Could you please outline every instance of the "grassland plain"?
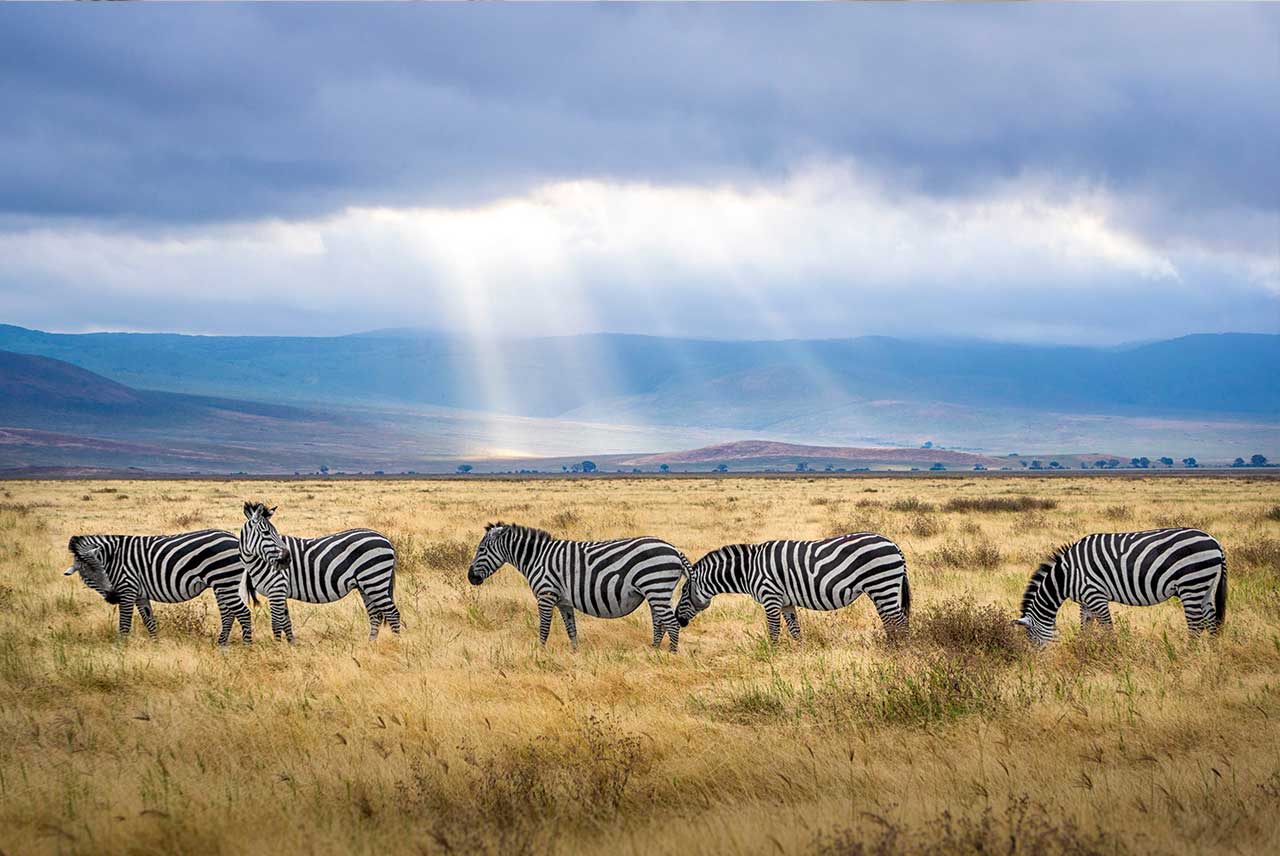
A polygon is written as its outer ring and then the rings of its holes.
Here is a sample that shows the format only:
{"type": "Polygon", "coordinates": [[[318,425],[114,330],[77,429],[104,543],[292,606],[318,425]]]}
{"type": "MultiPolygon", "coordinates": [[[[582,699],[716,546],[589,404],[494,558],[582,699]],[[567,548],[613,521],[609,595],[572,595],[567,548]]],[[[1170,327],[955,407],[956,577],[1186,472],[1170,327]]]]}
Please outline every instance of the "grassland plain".
{"type": "Polygon", "coordinates": [[[27,852],[885,853],[1280,852],[1280,481],[1227,476],[1212,478],[741,479],[501,481],[7,482],[0,491],[0,851],[27,852]],[[725,542],[875,529],[899,541],[908,560],[915,602],[912,641],[889,648],[866,601],[838,613],[802,613],[805,642],[767,646],[760,609],[746,598],[721,597],[683,633],[679,655],[650,651],[647,613],[616,621],[579,619],[581,651],[571,654],[558,619],[547,649],[537,647],[535,608],[523,578],[509,568],[479,590],[467,586],[463,573],[485,520],[533,523],[574,539],[657,533],[694,557],[725,542]],[[75,580],[62,578],[69,535],[90,532],[166,532],[210,526],[237,529],[244,498],[277,503],[281,531],[311,535],[364,524],[387,532],[397,544],[404,635],[369,644],[358,597],[330,606],[295,605],[296,647],[271,642],[265,608],[254,613],[258,643],[216,650],[213,599],[156,607],[161,637],[116,641],[113,609],[75,580]],[[1049,548],[1085,533],[1176,524],[1203,527],[1222,540],[1230,562],[1230,617],[1221,639],[1188,641],[1178,605],[1118,609],[1115,636],[1079,632],[1073,608],[1061,613],[1062,642],[1035,653],[1008,626],[1027,576],[1049,548]]]}

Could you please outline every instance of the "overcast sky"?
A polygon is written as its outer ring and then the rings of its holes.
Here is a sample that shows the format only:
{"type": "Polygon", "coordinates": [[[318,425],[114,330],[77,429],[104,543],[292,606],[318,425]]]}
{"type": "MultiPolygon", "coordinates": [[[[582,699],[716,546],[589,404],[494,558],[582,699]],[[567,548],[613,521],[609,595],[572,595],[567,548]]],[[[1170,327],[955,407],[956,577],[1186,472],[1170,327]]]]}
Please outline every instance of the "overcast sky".
{"type": "Polygon", "coordinates": [[[65,332],[97,329],[328,335],[389,326],[418,326],[483,335],[611,330],[720,337],[961,336],[1064,342],[1116,342],[1208,331],[1280,332],[1280,8],[1271,5],[657,6],[99,7],[0,4],[0,321],[65,332]]]}

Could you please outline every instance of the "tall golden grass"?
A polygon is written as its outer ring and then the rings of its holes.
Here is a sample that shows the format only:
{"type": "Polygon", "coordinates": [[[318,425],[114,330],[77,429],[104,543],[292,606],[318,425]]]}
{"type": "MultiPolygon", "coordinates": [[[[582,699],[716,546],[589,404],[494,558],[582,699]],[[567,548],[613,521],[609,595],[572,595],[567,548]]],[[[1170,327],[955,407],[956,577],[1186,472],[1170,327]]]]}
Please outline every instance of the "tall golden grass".
{"type": "Polygon", "coordinates": [[[0,487],[0,847],[5,852],[338,853],[967,853],[1280,852],[1280,482],[1239,478],[900,479],[258,482],[4,483],[0,487]],[[682,634],[680,654],[651,651],[645,611],[619,621],[579,619],[581,651],[572,655],[558,619],[546,650],[536,646],[536,610],[523,578],[508,568],[479,590],[466,585],[465,569],[484,522],[498,518],[546,527],[567,538],[662,535],[695,558],[721,543],[874,529],[899,541],[907,558],[914,594],[913,640],[888,647],[868,602],[832,614],[801,612],[806,641],[767,646],[761,609],[744,598],[721,597],[682,634]],[[266,610],[255,613],[257,644],[217,650],[211,594],[186,605],[156,605],[161,637],[116,641],[111,607],[63,571],[71,533],[164,532],[203,525],[237,529],[245,498],[277,503],[280,530],[305,535],[367,525],[391,535],[401,553],[397,592],[406,632],[369,644],[358,597],[331,606],[295,605],[296,647],[270,641],[266,610]],[[1115,634],[1080,633],[1074,608],[1062,611],[1063,641],[1037,653],[1007,626],[1031,569],[1052,547],[1086,533],[1174,524],[1202,526],[1224,542],[1231,570],[1229,620],[1220,639],[1188,641],[1177,603],[1142,609],[1118,608],[1115,634]]]}

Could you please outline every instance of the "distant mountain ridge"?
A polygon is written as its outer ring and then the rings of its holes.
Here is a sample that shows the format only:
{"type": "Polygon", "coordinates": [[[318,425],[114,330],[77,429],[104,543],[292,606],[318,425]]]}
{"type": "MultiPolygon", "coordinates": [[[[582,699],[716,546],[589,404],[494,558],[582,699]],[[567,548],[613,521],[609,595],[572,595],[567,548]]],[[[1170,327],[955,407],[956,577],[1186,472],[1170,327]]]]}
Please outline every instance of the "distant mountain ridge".
{"type": "Polygon", "coordinates": [[[211,414],[191,437],[273,445],[292,462],[330,458],[381,465],[422,462],[424,455],[519,456],[634,453],[755,437],[765,440],[831,447],[915,447],[925,442],[998,454],[1013,452],[1055,453],[1104,448],[1137,455],[1206,456],[1280,452],[1280,334],[1210,334],[1106,348],[965,341],[918,342],[874,336],[836,340],[722,341],[611,334],[480,341],[408,328],[334,337],[243,337],[116,333],[54,334],[0,324],[0,348],[21,356],[63,361],[102,378],[89,381],[64,365],[37,383],[58,383],[62,392],[41,391],[30,377],[0,391],[0,426],[67,433],[97,431],[120,442],[139,432],[202,424],[198,413],[211,414]],[[66,412],[83,395],[118,396],[113,405],[80,401],[73,424],[66,412]]]}

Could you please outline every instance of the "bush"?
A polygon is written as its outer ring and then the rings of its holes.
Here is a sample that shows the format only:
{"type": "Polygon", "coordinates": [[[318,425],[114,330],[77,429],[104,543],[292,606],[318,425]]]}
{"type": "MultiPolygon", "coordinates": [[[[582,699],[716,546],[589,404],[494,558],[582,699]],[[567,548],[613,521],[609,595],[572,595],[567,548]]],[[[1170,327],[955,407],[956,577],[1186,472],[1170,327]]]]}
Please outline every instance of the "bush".
{"type": "Polygon", "coordinates": [[[945,526],[942,521],[928,514],[918,513],[912,516],[905,527],[911,535],[918,537],[929,537],[938,534],[944,530],[945,526]]]}
{"type": "Polygon", "coordinates": [[[1131,509],[1126,505],[1116,505],[1105,508],[1102,513],[1105,518],[1112,521],[1126,521],[1132,518],[1133,514],[1131,509]]]}
{"type": "Polygon", "coordinates": [[[1268,511],[1263,514],[1264,518],[1271,521],[1280,522],[1280,505],[1271,507],[1268,511]]]}
{"type": "Polygon", "coordinates": [[[1267,536],[1262,536],[1233,545],[1227,557],[1229,566],[1237,562],[1252,569],[1262,569],[1271,568],[1280,574],[1280,539],[1267,536]]]}
{"type": "Polygon", "coordinates": [[[916,497],[909,497],[892,502],[888,507],[891,511],[908,512],[932,512],[936,509],[933,504],[922,501],[916,497]]]}
{"type": "Polygon", "coordinates": [[[950,567],[990,570],[997,568],[1002,560],[1002,556],[998,546],[985,538],[978,538],[971,541],[964,539],[950,539],[930,553],[928,558],[932,563],[950,567]]]}
{"type": "Polygon", "coordinates": [[[1026,632],[1010,623],[1013,616],[993,605],[977,605],[970,600],[947,601],[918,611],[912,617],[912,640],[937,646],[960,656],[977,652],[1006,660],[1012,660],[1027,650],[1026,632]]]}
{"type": "Polygon", "coordinates": [[[1023,496],[1014,497],[954,497],[948,500],[943,507],[944,512],[1014,512],[1040,510],[1052,510],[1059,504],[1054,500],[1023,496]]]}
{"type": "Polygon", "coordinates": [[[812,851],[819,856],[896,856],[900,854],[921,854],[925,856],[967,856],[971,854],[1002,854],[1006,856],[1097,856],[1127,852],[1120,841],[1099,831],[1084,832],[1072,817],[1059,810],[1050,810],[1024,796],[1009,798],[999,813],[988,804],[980,814],[954,816],[950,810],[914,828],[908,828],[876,815],[867,815],[871,828],[846,828],[819,836],[812,851]]]}

